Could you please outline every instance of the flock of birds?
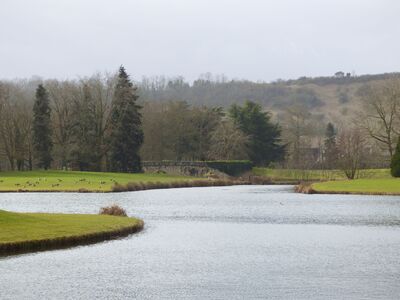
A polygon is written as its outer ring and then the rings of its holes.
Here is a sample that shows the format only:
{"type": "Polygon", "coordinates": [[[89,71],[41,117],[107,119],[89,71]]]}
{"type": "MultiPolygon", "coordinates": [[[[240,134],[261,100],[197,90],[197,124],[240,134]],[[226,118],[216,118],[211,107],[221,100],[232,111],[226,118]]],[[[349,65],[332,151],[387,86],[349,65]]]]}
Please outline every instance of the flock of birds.
{"type": "MultiPolygon", "coordinates": [[[[32,187],[36,187],[40,185],[42,183],[47,183],[48,179],[46,178],[39,178],[35,180],[37,181],[26,181],[24,184],[18,183],[13,184],[17,187],[25,188],[32,187]]],[[[87,178],[82,178],[74,182],[74,184],[78,184],[83,182],[86,184],[100,184],[99,188],[101,189],[106,183],[108,182],[103,180],[98,183],[98,182],[91,181],[86,179],[87,178]]],[[[64,181],[58,177],[56,183],[52,183],[51,186],[52,188],[61,186],[61,183],[64,181]]],[[[117,184],[117,182],[113,177],[108,180],[115,184],[117,184]]],[[[4,182],[4,180],[0,180],[0,184],[4,182]]]]}

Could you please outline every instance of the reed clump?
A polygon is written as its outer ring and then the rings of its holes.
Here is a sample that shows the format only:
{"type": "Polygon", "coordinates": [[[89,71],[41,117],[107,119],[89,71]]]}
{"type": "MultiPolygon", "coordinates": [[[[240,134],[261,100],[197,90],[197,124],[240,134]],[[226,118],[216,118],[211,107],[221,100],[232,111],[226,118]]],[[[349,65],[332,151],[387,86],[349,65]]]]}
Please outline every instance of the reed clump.
{"type": "Polygon", "coordinates": [[[117,183],[115,183],[112,188],[112,191],[115,192],[121,192],[126,191],[126,187],[124,185],[117,183]]]}
{"type": "Polygon", "coordinates": [[[107,215],[118,216],[127,217],[127,214],[125,210],[121,207],[116,204],[113,204],[113,205],[106,207],[102,207],[100,210],[99,214],[103,215],[107,215]]]}
{"type": "Polygon", "coordinates": [[[315,192],[315,191],[312,187],[312,183],[306,182],[308,183],[300,183],[300,184],[295,186],[295,190],[297,193],[310,194],[314,194],[315,192]]]}

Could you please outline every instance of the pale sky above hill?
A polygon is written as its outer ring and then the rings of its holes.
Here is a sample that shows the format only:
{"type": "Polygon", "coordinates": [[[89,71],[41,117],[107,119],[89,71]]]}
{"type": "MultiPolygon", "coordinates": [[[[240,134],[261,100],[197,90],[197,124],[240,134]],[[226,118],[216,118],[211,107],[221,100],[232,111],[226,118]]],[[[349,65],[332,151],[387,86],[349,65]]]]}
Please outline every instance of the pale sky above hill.
{"type": "Polygon", "coordinates": [[[0,0],[0,78],[30,77],[36,74],[45,78],[73,78],[90,75],[97,71],[115,71],[122,63],[136,80],[144,76],[163,75],[170,76],[181,75],[191,81],[203,73],[224,74],[230,78],[241,78],[266,81],[295,78],[302,76],[330,75],[340,70],[358,74],[400,71],[400,1],[394,0],[183,0],[0,0]]]}

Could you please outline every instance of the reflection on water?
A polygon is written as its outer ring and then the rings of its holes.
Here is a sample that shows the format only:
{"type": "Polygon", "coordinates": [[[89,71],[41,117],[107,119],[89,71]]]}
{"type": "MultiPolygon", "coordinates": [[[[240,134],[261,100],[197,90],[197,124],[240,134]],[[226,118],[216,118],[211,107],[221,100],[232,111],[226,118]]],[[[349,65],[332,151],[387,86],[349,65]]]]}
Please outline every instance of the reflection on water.
{"type": "Polygon", "coordinates": [[[51,299],[135,298],[194,299],[244,299],[265,298],[288,299],[398,299],[400,292],[400,197],[333,195],[305,195],[293,193],[290,186],[239,186],[162,190],[112,194],[0,194],[0,208],[8,210],[21,211],[97,213],[101,206],[117,203],[126,208],[129,214],[144,218],[147,228],[141,233],[124,239],[71,249],[38,253],[0,259],[0,299],[46,298],[51,299]]]}

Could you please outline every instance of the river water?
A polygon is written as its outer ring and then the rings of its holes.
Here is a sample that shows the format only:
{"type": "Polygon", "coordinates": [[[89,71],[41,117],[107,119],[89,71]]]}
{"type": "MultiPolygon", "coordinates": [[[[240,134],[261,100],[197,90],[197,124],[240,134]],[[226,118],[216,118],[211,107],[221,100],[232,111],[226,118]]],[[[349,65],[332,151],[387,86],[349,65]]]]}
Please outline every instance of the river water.
{"type": "Polygon", "coordinates": [[[0,299],[226,299],[400,299],[400,197],[335,195],[306,195],[293,193],[291,186],[236,186],[232,187],[191,188],[107,194],[41,193],[0,194],[0,209],[30,212],[98,213],[99,207],[116,203],[126,208],[128,214],[140,217],[145,221],[145,231],[126,238],[82,247],[0,258],[0,299]]]}

